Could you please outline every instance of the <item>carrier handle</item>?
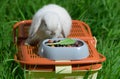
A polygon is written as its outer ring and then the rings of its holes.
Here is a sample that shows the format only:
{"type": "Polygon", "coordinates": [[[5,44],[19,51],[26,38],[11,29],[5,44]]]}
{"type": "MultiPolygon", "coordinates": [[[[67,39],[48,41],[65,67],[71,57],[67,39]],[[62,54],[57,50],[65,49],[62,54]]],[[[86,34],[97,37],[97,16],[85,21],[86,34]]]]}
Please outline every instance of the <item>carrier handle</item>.
{"type": "MultiPolygon", "coordinates": [[[[22,20],[24,21],[17,22],[13,27],[13,33],[14,43],[18,42],[17,41],[16,30],[20,25],[27,23],[25,24],[29,24],[33,21],[31,20],[22,20]]],[[[86,27],[87,31],[90,35],[91,37],[92,35],[91,31],[89,27],[86,23],[85,23],[81,21],[75,20],[71,20],[73,21],[80,22],[80,24],[82,24],[86,27]]]]}
{"type": "Polygon", "coordinates": [[[91,30],[88,25],[84,22],[80,21],[86,28],[88,32],[90,35],[91,37],[92,35],[91,30]]]}
{"type": "Polygon", "coordinates": [[[27,24],[29,24],[33,21],[31,20],[25,20],[18,22],[15,24],[14,23],[13,30],[13,35],[14,43],[17,43],[17,34],[16,36],[17,32],[16,31],[18,27],[26,23],[27,24]]]}
{"type": "Polygon", "coordinates": [[[84,25],[84,26],[86,29],[89,35],[92,36],[91,30],[89,26],[89,24],[88,26],[85,22],[77,20],[72,20],[72,21],[80,24],[81,26],[81,24],[84,25]]]}

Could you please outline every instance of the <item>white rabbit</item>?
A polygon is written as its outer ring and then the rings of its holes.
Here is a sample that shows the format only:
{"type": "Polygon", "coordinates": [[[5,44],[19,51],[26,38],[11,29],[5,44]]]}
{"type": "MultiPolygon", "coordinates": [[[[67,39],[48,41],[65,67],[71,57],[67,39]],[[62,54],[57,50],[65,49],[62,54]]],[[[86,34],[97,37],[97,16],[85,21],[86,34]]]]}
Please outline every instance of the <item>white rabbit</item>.
{"type": "Polygon", "coordinates": [[[64,38],[68,36],[70,32],[72,24],[72,20],[69,14],[65,9],[60,6],[54,4],[51,4],[47,5],[43,7],[37,12],[36,13],[33,17],[31,26],[30,28],[28,37],[25,43],[25,44],[32,45],[40,43],[45,39],[50,38],[55,38],[64,37],[64,38]]]}

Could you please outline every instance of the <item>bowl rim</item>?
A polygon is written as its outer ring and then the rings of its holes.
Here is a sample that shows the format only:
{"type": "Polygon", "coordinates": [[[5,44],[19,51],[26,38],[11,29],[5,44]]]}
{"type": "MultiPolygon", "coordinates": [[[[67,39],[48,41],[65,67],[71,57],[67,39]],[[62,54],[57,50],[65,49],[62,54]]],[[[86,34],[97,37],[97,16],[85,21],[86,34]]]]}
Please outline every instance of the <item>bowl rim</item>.
{"type": "MultiPolygon", "coordinates": [[[[69,39],[73,39],[81,41],[83,44],[83,45],[77,47],[55,47],[57,48],[82,48],[80,47],[87,46],[88,47],[85,41],[82,40],[77,38],[71,38],[69,39]]],[[[42,42],[42,46],[44,46],[48,48],[56,48],[54,47],[52,47],[45,44],[46,41],[51,40],[57,40],[55,39],[59,40],[66,39],[64,38],[53,38],[51,39],[46,39],[42,42]]]]}

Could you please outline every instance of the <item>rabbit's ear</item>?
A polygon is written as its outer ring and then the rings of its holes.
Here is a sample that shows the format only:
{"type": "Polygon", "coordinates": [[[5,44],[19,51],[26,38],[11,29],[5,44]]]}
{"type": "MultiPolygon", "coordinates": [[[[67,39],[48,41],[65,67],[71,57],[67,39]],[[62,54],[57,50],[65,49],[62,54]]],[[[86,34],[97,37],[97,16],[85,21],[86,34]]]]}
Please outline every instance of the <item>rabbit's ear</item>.
{"type": "Polygon", "coordinates": [[[33,36],[38,30],[41,25],[41,17],[34,17],[32,21],[32,22],[29,32],[29,36],[33,36]]]}

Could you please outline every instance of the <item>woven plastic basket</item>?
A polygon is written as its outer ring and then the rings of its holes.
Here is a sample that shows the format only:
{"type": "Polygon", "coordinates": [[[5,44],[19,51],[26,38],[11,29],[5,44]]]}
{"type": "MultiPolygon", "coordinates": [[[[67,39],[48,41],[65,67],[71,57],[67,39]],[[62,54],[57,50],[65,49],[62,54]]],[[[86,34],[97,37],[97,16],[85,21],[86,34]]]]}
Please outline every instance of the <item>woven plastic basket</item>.
{"type": "Polygon", "coordinates": [[[18,49],[18,51],[16,55],[14,57],[15,61],[20,62],[23,68],[25,67],[25,70],[36,72],[37,70],[37,72],[41,72],[41,70],[43,71],[54,72],[55,70],[55,66],[62,66],[60,65],[64,66],[68,65],[72,66],[72,70],[75,71],[79,71],[83,70],[84,71],[93,70],[97,70],[101,69],[102,65],[101,63],[105,61],[106,60],[105,56],[101,55],[103,54],[98,53],[98,52],[95,47],[96,47],[96,40],[92,35],[90,28],[87,24],[81,21],[75,20],[72,21],[72,27],[70,35],[67,37],[72,38],[76,38],[84,40],[88,45],[90,54],[89,57],[88,57],[84,59],[65,62],[67,61],[64,61],[58,62],[51,60],[42,57],[37,54],[38,48],[36,47],[28,46],[24,45],[24,42],[28,36],[28,30],[31,24],[32,20],[26,20],[18,22],[14,25],[13,29],[14,41],[14,42],[16,45],[18,49]]]}
{"type": "Polygon", "coordinates": [[[83,40],[88,44],[90,55],[89,57],[78,61],[72,61],[68,63],[64,62],[66,63],[62,62],[57,62],[50,60],[46,58],[41,58],[43,57],[38,56],[36,52],[37,52],[37,48],[36,47],[28,46],[24,45],[24,42],[28,35],[28,30],[30,25],[32,21],[30,20],[24,20],[26,21],[22,21],[15,24],[13,29],[14,35],[14,39],[15,45],[16,43],[18,48],[18,52],[17,55],[15,57],[16,60],[22,63],[27,64],[32,64],[47,65],[63,64],[85,64],[96,63],[100,63],[104,61],[105,61],[105,57],[99,53],[98,52],[95,47],[96,43],[95,39],[94,38],[91,33],[89,26],[83,22],[75,20],[73,20],[71,33],[70,34],[68,37],[73,38],[78,38],[83,40]]]}

